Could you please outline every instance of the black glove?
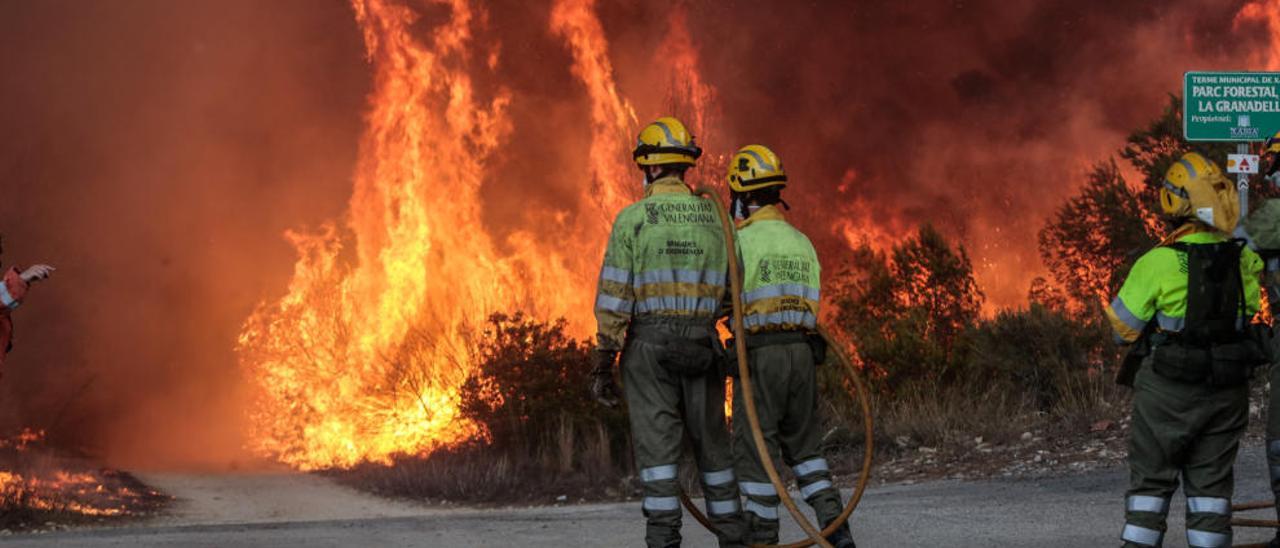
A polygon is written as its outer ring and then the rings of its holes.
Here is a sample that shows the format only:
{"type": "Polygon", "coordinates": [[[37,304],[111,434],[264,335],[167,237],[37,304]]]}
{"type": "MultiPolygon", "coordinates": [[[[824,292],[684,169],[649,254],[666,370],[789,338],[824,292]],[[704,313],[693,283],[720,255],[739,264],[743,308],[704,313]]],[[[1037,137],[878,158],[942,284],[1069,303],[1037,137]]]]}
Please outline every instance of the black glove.
{"type": "Polygon", "coordinates": [[[614,380],[613,369],[618,355],[617,351],[596,350],[595,355],[596,364],[591,373],[591,383],[590,387],[591,393],[595,400],[603,406],[609,408],[617,407],[620,402],[620,393],[614,380]]]}

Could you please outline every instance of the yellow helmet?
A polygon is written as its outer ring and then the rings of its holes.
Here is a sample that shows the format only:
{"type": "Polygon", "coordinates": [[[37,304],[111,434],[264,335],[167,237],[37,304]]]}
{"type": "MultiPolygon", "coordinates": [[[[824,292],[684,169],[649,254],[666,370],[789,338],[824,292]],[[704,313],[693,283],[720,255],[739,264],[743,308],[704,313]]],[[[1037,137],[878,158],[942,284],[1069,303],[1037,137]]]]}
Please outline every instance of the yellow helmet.
{"type": "Polygon", "coordinates": [[[1160,193],[1160,199],[1163,212],[1168,215],[1181,218],[1193,218],[1224,232],[1230,233],[1234,230],[1239,218],[1239,203],[1236,188],[1224,175],[1218,165],[1198,153],[1192,152],[1186,154],[1168,169],[1160,193]]]}
{"type": "Polygon", "coordinates": [[[1280,132],[1278,132],[1266,141],[1262,154],[1275,153],[1280,153],[1280,132]]]}
{"type": "Polygon", "coordinates": [[[748,192],[773,186],[786,187],[787,177],[781,161],[773,151],[763,145],[753,144],[742,147],[734,156],[729,165],[727,178],[730,189],[735,192],[748,192]]]}
{"type": "Polygon", "coordinates": [[[693,166],[703,151],[696,145],[694,137],[687,129],[684,124],[674,117],[662,117],[643,128],[637,139],[637,145],[633,152],[633,157],[636,163],[641,166],[679,164],[693,166]]]}
{"type": "Polygon", "coordinates": [[[1264,157],[1269,157],[1269,164],[1263,173],[1266,176],[1270,178],[1278,171],[1280,171],[1280,132],[1278,132],[1266,142],[1261,153],[1264,157]]]}

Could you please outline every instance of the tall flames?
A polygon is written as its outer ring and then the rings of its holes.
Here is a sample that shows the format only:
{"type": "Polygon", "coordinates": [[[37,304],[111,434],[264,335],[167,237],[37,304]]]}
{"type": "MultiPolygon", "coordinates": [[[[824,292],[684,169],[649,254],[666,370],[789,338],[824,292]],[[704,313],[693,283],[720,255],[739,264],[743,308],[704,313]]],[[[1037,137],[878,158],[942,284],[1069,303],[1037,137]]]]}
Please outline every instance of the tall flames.
{"type": "Polygon", "coordinates": [[[510,91],[501,87],[482,97],[472,75],[493,69],[502,54],[497,45],[478,43],[474,31],[485,24],[486,14],[462,0],[450,0],[448,21],[424,33],[414,9],[384,0],[355,0],[353,5],[374,71],[374,82],[346,228],[332,223],[313,233],[289,232],[288,237],[300,253],[288,294],[275,303],[260,306],[246,323],[239,340],[240,360],[255,391],[252,448],[302,469],[350,465],[365,461],[387,461],[395,454],[424,452],[484,434],[458,415],[459,387],[473,367],[471,337],[489,314],[515,306],[544,317],[568,317],[577,333],[586,334],[594,271],[608,226],[599,220],[635,196],[625,187],[625,141],[637,122],[634,110],[616,90],[602,30],[589,1],[567,0],[556,3],[549,30],[564,38],[575,59],[574,73],[585,83],[592,105],[591,177],[601,192],[593,194],[592,207],[601,217],[574,216],[553,212],[538,220],[539,232],[515,230],[500,240],[486,228],[480,186],[493,172],[493,156],[511,137],[510,91]],[[570,236],[579,244],[570,249],[555,243],[570,236]],[[345,252],[348,240],[354,240],[353,254],[345,252]]]}

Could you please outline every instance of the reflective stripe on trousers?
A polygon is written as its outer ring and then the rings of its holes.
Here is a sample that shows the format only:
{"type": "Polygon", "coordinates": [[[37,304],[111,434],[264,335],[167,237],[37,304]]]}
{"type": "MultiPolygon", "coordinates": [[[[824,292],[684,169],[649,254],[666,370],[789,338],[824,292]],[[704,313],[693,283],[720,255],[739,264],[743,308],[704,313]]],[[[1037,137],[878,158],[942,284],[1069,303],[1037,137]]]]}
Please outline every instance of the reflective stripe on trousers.
{"type": "Polygon", "coordinates": [[[727,500],[707,500],[706,504],[708,515],[713,516],[720,516],[733,514],[739,511],[739,500],[735,498],[727,500]]]}
{"type": "Polygon", "coordinates": [[[1232,535],[1191,529],[1187,531],[1187,538],[1189,546],[1193,548],[1224,548],[1230,546],[1231,536],[1232,535]]]}
{"type": "Polygon", "coordinates": [[[749,496],[778,496],[777,491],[771,483],[749,482],[740,482],[739,487],[742,492],[749,496]]]}
{"type": "Polygon", "coordinates": [[[667,465],[661,465],[642,469],[640,473],[641,479],[645,483],[668,480],[672,480],[677,477],[678,469],[676,464],[669,464],[667,465]]]}
{"type": "Polygon", "coordinates": [[[825,480],[819,480],[804,486],[800,489],[803,499],[808,499],[822,490],[833,488],[831,481],[825,480]]]}
{"type": "Polygon", "coordinates": [[[1211,497],[1187,497],[1187,508],[1189,513],[1209,513],[1223,515],[1230,515],[1231,511],[1230,502],[1227,498],[1211,497]]]}
{"type": "Polygon", "coordinates": [[[679,509],[679,502],[677,497],[644,497],[642,506],[644,510],[651,511],[675,511],[679,509]]]}
{"type": "Polygon", "coordinates": [[[1131,495],[1127,501],[1127,510],[1135,512],[1148,512],[1153,513],[1166,514],[1168,509],[1169,500],[1162,497],[1138,495],[1131,495]]]}
{"type": "Polygon", "coordinates": [[[703,474],[703,481],[705,485],[712,486],[719,486],[728,484],[734,481],[735,477],[734,472],[732,468],[728,468],[720,471],[710,472],[703,474]]]}
{"type": "Polygon", "coordinates": [[[1126,524],[1122,533],[1122,540],[1148,546],[1159,546],[1161,542],[1163,534],[1161,531],[1146,528],[1131,524],[1126,524]]]}
{"type": "Polygon", "coordinates": [[[745,511],[752,513],[763,519],[770,520],[779,520],[778,506],[767,506],[748,499],[744,507],[745,511]]]}
{"type": "Polygon", "coordinates": [[[797,477],[801,477],[818,472],[823,472],[830,471],[827,462],[824,458],[815,458],[799,463],[792,468],[797,477]]]}

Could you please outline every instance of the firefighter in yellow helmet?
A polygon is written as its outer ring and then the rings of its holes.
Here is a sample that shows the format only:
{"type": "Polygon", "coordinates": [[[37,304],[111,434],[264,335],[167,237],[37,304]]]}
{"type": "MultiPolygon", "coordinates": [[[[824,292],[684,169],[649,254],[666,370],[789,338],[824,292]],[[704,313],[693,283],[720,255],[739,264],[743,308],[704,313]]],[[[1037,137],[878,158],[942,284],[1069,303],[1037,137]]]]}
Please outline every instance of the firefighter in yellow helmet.
{"type": "Polygon", "coordinates": [[[1170,502],[1181,480],[1187,500],[1186,541],[1192,547],[1230,547],[1234,459],[1248,418],[1248,381],[1252,368],[1267,362],[1266,353],[1249,322],[1260,306],[1259,281],[1263,261],[1241,241],[1228,238],[1239,220],[1238,193],[1216,164],[1197,153],[1187,153],[1167,170],[1160,193],[1161,209],[1177,227],[1155,248],[1139,257],[1106,314],[1120,343],[1137,343],[1126,359],[1118,381],[1134,388],[1129,460],[1130,483],[1126,499],[1126,523],[1121,534],[1125,546],[1161,546],[1170,502]]]}
{"type": "Polygon", "coordinates": [[[604,406],[618,405],[613,372],[619,353],[637,465],[644,492],[642,507],[647,520],[646,541],[649,548],[679,547],[682,518],[679,500],[678,465],[685,436],[692,442],[709,517],[720,533],[720,547],[742,546],[743,526],[738,488],[732,464],[724,414],[725,384],[716,361],[723,352],[713,326],[726,290],[728,260],[725,236],[712,202],[693,195],[683,176],[702,153],[681,121],[664,116],[642,129],[633,156],[644,176],[645,198],[623,209],[615,220],[601,270],[595,307],[598,331],[592,393],[604,406]]]}
{"type": "MultiPolygon", "coordinates": [[[[824,529],[842,514],[843,505],[821,450],[821,434],[818,429],[816,369],[826,351],[815,332],[820,296],[820,262],[809,239],[787,221],[780,207],[788,207],[780,195],[788,180],[780,158],[767,147],[755,144],[742,147],[730,161],[727,178],[731,193],[731,209],[740,221],[737,236],[740,263],[743,267],[744,327],[756,409],[770,457],[791,467],[804,500],[812,507],[824,529]]],[[[779,497],[758,456],[748,421],[736,420],[733,424],[735,447],[735,467],[740,478],[740,489],[746,494],[745,515],[752,544],[777,544],[779,535],[779,497]]],[[[846,523],[828,539],[835,548],[855,547],[846,523]]],[[[747,416],[740,384],[735,383],[734,416],[747,416]]]]}

